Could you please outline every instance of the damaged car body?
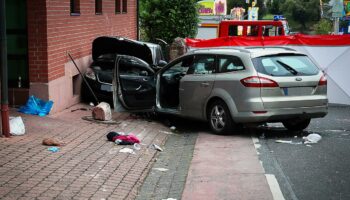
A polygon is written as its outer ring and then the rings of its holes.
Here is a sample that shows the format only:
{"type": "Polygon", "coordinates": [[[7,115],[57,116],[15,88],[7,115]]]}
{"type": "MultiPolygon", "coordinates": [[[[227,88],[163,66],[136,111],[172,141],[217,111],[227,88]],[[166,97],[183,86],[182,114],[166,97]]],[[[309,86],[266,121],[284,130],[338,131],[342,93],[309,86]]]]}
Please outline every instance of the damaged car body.
{"type": "Polygon", "coordinates": [[[129,111],[152,111],[208,121],[213,132],[219,134],[228,133],[244,124],[259,124],[269,122],[282,122],[285,127],[290,130],[303,130],[308,126],[312,118],[324,117],[327,113],[328,106],[327,91],[327,81],[323,73],[306,55],[287,48],[228,48],[199,49],[194,50],[168,64],[157,72],[145,62],[139,60],[133,65],[125,65],[125,60],[137,59],[127,55],[118,55],[113,83],[113,93],[115,110],[125,109],[129,111]]]}
{"type": "MultiPolygon", "coordinates": [[[[116,55],[127,55],[131,57],[123,59],[120,61],[126,65],[132,65],[140,62],[144,62],[148,65],[155,71],[159,70],[163,66],[167,64],[164,58],[161,47],[157,44],[142,42],[121,37],[102,36],[95,39],[92,44],[92,59],[93,61],[91,65],[84,74],[84,76],[89,85],[100,101],[106,101],[113,104],[112,95],[113,97],[112,90],[113,70],[115,66],[116,55]]],[[[86,101],[94,101],[86,83],[83,81],[82,88],[82,99],[86,101]]]]}

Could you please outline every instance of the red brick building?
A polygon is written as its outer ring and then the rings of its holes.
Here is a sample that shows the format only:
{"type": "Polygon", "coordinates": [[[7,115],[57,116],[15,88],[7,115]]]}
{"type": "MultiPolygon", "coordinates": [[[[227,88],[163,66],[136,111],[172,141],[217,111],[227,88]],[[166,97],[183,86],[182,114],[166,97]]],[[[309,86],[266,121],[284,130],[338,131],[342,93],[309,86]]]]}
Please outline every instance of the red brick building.
{"type": "Polygon", "coordinates": [[[80,91],[81,77],[67,55],[68,51],[76,60],[76,62],[82,71],[91,63],[91,45],[94,38],[104,35],[122,36],[134,39],[137,39],[137,0],[26,0],[6,0],[6,8],[8,48],[9,90],[9,98],[10,104],[20,104],[24,103],[29,95],[34,95],[45,100],[50,100],[54,101],[54,106],[52,112],[56,112],[74,104],[80,101],[80,91]]]}

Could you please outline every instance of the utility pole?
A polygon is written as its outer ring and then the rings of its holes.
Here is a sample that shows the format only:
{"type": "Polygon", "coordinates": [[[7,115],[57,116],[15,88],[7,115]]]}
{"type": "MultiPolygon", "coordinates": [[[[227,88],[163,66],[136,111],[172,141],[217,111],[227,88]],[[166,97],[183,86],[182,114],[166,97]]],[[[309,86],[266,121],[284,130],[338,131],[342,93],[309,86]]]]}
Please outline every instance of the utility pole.
{"type": "Polygon", "coordinates": [[[9,122],[9,117],[8,96],[8,76],[7,55],[7,49],[6,28],[6,17],[5,0],[0,0],[0,55],[1,77],[1,107],[2,129],[2,134],[6,137],[10,137],[9,122]]]}

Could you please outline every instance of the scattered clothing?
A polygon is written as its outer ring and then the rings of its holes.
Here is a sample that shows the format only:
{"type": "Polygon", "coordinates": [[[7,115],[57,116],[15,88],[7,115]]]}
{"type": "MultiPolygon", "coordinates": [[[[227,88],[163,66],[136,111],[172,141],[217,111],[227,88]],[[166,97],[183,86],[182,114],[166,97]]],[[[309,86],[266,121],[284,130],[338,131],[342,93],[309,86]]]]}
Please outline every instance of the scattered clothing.
{"type": "Polygon", "coordinates": [[[115,144],[124,145],[132,145],[136,143],[140,143],[140,140],[134,135],[133,134],[125,135],[122,133],[114,132],[110,132],[107,134],[107,138],[109,142],[110,141],[117,143],[115,144]]]}

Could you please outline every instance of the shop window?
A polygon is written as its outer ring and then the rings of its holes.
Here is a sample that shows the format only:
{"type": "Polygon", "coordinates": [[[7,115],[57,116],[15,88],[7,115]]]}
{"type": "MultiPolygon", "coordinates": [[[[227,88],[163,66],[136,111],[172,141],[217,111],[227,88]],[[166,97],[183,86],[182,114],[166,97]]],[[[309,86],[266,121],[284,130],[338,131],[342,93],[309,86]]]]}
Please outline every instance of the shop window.
{"type": "Polygon", "coordinates": [[[71,15],[80,15],[80,0],[70,0],[70,11],[71,15]]]}
{"type": "Polygon", "coordinates": [[[121,0],[115,0],[115,12],[116,14],[120,14],[121,12],[121,0]]]}
{"type": "Polygon", "coordinates": [[[102,0],[95,0],[95,14],[102,14],[102,0]]]}
{"type": "Polygon", "coordinates": [[[122,13],[127,13],[127,0],[122,0],[122,13]]]}

